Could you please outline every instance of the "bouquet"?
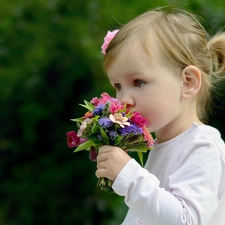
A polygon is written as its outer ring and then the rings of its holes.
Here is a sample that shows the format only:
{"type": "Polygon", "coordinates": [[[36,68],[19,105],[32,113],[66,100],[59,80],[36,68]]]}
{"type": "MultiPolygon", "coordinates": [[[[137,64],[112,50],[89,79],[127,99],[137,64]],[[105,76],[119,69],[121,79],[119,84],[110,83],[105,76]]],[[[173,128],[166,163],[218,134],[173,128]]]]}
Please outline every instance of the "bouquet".
{"type": "MultiPolygon", "coordinates": [[[[102,145],[110,145],[119,147],[128,153],[130,151],[137,152],[141,163],[143,167],[143,153],[149,150],[153,149],[153,139],[147,128],[148,124],[147,120],[136,111],[129,110],[126,108],[126,104],[122,104],[119,100],[110,96],[106,92],[102,93],[100,98],[95,97],[89,102],[84,99],[84,104],[79,104],[83,107],[87,109],[87,111],[85,115],[79,118],[71,119],[72,121],[76,122],[78,128],[77,133],[73,130],[66,133],[67,144],[71,148],[75,148],[74,152],[78,152],[84,150],[89,150],[89,160],[96,161],[98,150],[102,145]]],[[[99,178],[97,185],[103,190],[108,192],[112,192],[112,182],[106,178],[99,178]]]]}

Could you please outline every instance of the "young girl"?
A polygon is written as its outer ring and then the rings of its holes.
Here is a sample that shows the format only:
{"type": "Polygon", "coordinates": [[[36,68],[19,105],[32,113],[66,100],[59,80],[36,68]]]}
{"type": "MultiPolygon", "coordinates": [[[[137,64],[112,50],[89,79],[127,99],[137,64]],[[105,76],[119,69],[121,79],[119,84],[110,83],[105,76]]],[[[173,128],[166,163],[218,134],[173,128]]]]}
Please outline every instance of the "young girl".
{"type": "Polygon", "coordinates": [[[212,100],[210,96],[225,69],[225,34],[219,33],[208,41],[208,35],[194,15],[183,10],[168,12],[159,8],[145,13],[134,19],[120,29],[108,34],[102,47],[105,55],[104,66],[111,84],[116,90],[117,98],[130,108],[139,111],[149,122],[149,130],[156,135],[154,149],[150,152],[144,169],[121,148],[110,146],[102,146],[98,152],[96,177],[106,177],[113,181],[113,189],[117,194],[125,197],[125,202],[130,209],[122,225],[142,224],[153,225],[225,225],[225,146],[219,132],[214,128],[204,124],[212,100]]]}

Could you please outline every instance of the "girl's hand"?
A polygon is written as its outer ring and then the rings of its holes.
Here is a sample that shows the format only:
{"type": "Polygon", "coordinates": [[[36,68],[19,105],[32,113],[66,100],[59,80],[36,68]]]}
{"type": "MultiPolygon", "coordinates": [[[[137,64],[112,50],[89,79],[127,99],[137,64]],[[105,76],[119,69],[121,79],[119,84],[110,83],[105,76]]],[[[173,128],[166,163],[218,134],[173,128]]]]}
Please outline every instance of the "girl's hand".
{"type": "Polygon", "coordinates": [[[100,146],[97,158],[97,166],[96,175],[98,178],[103,177],[107,178],[112,181],[114,181],[117,176],[122,169],[125,165],[131,158],[125,151],[120,148],[106,145],[101,147],[100,146]]]}

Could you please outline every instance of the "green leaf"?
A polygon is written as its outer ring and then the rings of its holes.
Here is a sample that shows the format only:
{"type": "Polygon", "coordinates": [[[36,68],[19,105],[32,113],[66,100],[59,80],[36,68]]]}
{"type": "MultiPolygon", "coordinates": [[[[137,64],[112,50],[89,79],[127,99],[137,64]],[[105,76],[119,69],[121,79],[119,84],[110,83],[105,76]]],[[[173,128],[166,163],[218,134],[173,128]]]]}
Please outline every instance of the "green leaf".
{"type": "Polygon", "coordinates": [[[94,122],[92,129],[91,130],[92,134],[97,133],[99,130],[99,126],[95,123],[94,122]]]}
{"type": "Polygon", "coordinates": [[[87,109],[89,110],[87,111],[92,111],[94,108],[94,106],[89,102],[85,100],[84,101],[85,105],[83,104],[78,104],[81,106],[87,109]]]}
{"type": "Polygon", "coordinates": [[[137,153],[139,157],[139,159],[141,163],[141,164],[143,168],[143,153],[141,152],[137,152],[137,153]]]}
{"type": "Polygon", "coordinates": [[[109,145],[109,139],[107,135],[104,130],[100,127],[99,126],[101,134],[101,135],[105,144],[108,145],[109,145]]]}
{"type": "Polygon", "coordinates": [[[139,145],[141,143],[145,142],[144,146],[145,145],[147,145],[146,141],[144,140],[143,136],[137,135],[139,136],[127,137],[125,135],[124,139],[126,139],[124,141],[125,145],[128,144],[131,146],[132,145],[138,144],[139,145]]]}
{"type": "Polygon", "coordinates": [[[94,145],[94,142],[92,140],[88,140],[78,146],[74,151],[74,153],[77,152],[84,150],[89,150],[90,147],[94,145]]]}
{"type": "Polygon", "coordinates": [[[95,108],[94,105],[89,102],[85,100],[84,99],[85,104],[93,110],[95,108]]]}
{"type": "Polygon", "coordinates": [[[134,146],[128,146],[123,150],[127,150],[131,152],[147,152],[148,150],[152,150],[152,148],[150,148],[146,145],[148,144],[138,144],[134,146]]]}
{"type": "Polygon", "coordinates": [[[70,119],[71,121],[76,122],[80,122],[80,124],[83,120],[83,118],[77,118],[73,119],[70,119]]]}
{"type": "Polygon", "coordinates": [[[115,144],[113,145],[118,146],[121,144],[122,140],[124,137],[119,135],[115,138],[114,143],[115,144]]]}

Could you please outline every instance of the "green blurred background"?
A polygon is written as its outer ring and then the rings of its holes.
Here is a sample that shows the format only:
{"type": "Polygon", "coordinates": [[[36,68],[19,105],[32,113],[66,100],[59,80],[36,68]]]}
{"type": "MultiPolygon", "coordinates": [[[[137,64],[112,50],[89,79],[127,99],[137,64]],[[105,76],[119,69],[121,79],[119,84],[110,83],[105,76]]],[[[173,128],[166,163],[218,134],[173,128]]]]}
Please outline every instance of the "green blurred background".
{"type": "MultiPolygon", "coordinates": [[[[88,152],[73,153],[73,149],[67,147],[65,136],[66,132],[76,128],[74,123],[69,119],[79,117],[85,112],[78,104],[97,96],[104,91],[114,94],[103,72],[101,65],[103,58],[100,47],[107,31],[118,28],[119,24],[124,23],[150,8],[169,4],[181,6],[202,16],[206,22],[205,27],[213,34],[225,25],[225,0],[166,1],[134,0],[113,1],[102,0],[2,0],[0,10],[0,125],[0,225],[69,225],[73,224],[88,225],[118,225],[122,220],[127,209],[123,202],[123,198],[116,195],[103,193],[96,187],[97,179],[95,175],[96,164],[88,160],[88,152]]],[[[215,101],[217,106],[209,122],[220,130],[224,139],[225,135],[224,120],[225,94],[225,85],[221,84],[221,96],[215,101]]]]}

